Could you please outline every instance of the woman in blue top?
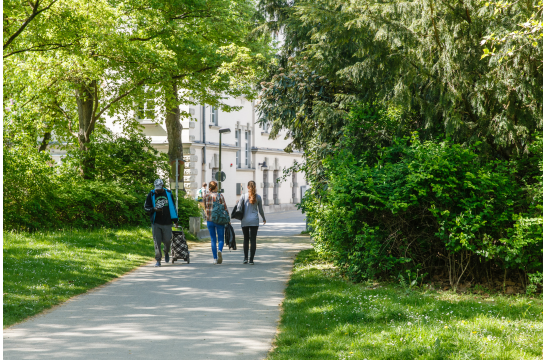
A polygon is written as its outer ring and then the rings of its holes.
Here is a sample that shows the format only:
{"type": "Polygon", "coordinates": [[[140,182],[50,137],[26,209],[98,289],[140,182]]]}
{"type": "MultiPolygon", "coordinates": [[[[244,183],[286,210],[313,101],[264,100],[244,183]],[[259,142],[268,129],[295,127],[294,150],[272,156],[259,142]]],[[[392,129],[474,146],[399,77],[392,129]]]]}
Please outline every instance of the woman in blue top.
{"type": "Polygon", "coordinates": [[[258,211],[263,220],[263,226],[266,222],[262,206],[262,200],[261,196],[256,194],[256,185],[254,181],[249,181],[247,185],[248,193],[243,195],[240,199],[237,205],[240,210],[244,202],[244,214],[241,221],[241,225],[244,236],[244,259],[243,263],[246,264],[254,265],[254,257],[256,250],[256,240],[259,223],[258,211]],[[248,258],[249,243],[251,243],[250,254],[249,261],[248,258]]]}

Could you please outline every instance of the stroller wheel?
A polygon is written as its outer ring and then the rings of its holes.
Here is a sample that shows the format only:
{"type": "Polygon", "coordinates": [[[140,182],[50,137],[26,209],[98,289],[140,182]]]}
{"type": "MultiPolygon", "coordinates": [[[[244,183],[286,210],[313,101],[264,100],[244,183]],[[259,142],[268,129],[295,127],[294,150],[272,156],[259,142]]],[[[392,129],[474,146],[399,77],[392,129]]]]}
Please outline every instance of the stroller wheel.
{"type": "Polygon", "coordinates": [[[187,259],[187,264],[191,263],[190,262],[190,257],[188,254],[187,259]]]}

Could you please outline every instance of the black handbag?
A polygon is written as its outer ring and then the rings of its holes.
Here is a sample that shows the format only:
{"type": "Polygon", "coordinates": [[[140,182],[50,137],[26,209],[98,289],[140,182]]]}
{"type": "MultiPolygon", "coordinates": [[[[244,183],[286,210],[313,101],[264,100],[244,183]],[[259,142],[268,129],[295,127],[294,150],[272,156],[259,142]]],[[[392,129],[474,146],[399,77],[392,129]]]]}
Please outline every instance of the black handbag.
{"type": "Polygon", "coordinates": [[[244,215],[245,202],[243,200],[242,203],[240,210],[238,204],[237,202],[237,204],[233,209],[231,216],[231,218],[239,220],[243,220],[242,219],[244,215]]]}

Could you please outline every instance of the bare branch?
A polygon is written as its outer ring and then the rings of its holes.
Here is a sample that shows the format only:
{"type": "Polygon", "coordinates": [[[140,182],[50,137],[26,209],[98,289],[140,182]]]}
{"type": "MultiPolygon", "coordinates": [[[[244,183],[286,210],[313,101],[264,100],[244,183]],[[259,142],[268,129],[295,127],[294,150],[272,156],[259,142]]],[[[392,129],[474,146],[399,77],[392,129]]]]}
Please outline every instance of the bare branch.
{"type": "Polygon", "coordinates": [[[171,16],[170,20],[182,20],[188,18],[207,18],[212,17],[210,10],[206,9],[208,10],[197,10],[172,17],[171,16]],[[192,15],[197,13],[202,13],[206,15],[192,15]]]}
{"type": "Polygon", "coordinates": [[[129,41],[148,41],[153,39],[159,36],[159,34],[156,34],[146,38],[141,38],[137,37],[129,38],[129,41]]]}
{"type": "Polygon", "coordinates": [[[35,4],[32,4],[30,1],[29,4],[32,8],[32,12],[29,17],[25,20],[18,30],[13,34],[10,37],[3,46],[3,50],[5,50],[24,30],[29,23],[38,15],[44,11],[48,10],[54,4],[59,0],[54,0],[46,7],[40,10],[38,10],[38,8],[40,4],[40,0],[37,0],[35,4]]]}
{"type": "Polygon", "coordinates": [[[97,114],[92,118],[88,128],[86,132],[85,136],[90,136],[91,130],[96,122],[96,120],[100,118],[102,114],[114,104],[130,94],[131,93],[136,89],[141,86],[145,83],[147,79],[144,79],[135,84],[133,87],[124,93],[116,97],[97,114]]]}
{"type": "Polygon", "coordinates": [[[438,45],[440,50],[443,50],[443,47],[440,41],[440,40],[436,24],[434,13],[433,0],[430,0],[430,4],[432,20],[436,41],[438,45]]]}
{"type": "Polygon", "coordinates": [[[42,142],[38,150],[40,152],[45,151],[49,142],[49,141],[51,138],[51,131],[46,131],[48,132],[45,132],[42,142]]]}
{"type": "Polygon", "coordinates": [[[68,128],[70,133],[76,138],[78,138],[78,135],[73,131],[72,126],[72,119],[70,115],[59,105],[57,101],[55,101],[54,104],[56,107],[55,109],[60,111],[65,117],[68,121],[68,128]]]}
{"type": "Polygon", "coordinates": [[[39,52],[43,52],[57,49],[67,47],[72,45],[72,43],[68,44],[44,44],[35,46],[25,49],[19,50],[3,55],[3,58],[6,58],[15,54],[23,52],[32,51],[39,52]],[[46,47],[47,46],[54,46],[51,48],[47,48],[43,49],[42,47],[46,47]]]}
{"type": "MultiPolygon", "coordinates": [[[[169,18],[169,20],[182,20],[190,18],[208,18],[213,17],[209,10],[197,10],[190,12],[179,15],[169,18]],[[198,15],[198,13],[205,13],[202,15],[198,15]]],[[[148,41],[153,39],[163,34],[168,29],[163,29],[157,33],[148,37],[133,37],[129,38],[129,41],[148,41]]]]}

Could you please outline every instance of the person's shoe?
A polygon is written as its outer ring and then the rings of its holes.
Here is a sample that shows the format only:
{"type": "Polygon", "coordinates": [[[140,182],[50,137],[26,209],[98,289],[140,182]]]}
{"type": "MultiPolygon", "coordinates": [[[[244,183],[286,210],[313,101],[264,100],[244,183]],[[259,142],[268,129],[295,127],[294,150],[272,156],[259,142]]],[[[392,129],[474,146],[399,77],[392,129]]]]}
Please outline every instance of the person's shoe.
{"type": "Polygon", "coordinates": [[[161,266],[161,262],[159,261],[157,261],[155,265],[155,267],[160,267],[161,266]]]}
{"type": "Polygon", "coordinates": [[[248,264],[248,259],[244,259],[243,264],[248,264]]]}
{"type": "Polygon", "coordinates": [[[250,260],[249,263],[249,265],[254,265],[254,261],[252,260],[250,260]]]}
{"type": "Polygon", "coordinates": [[[222,252],[220,251],[218,251],[218,255],[217,264],[222,264],[222,252]]]}
{"type": "Polygon", "coordinates": [[[168,253],[166,254],[165,255],[165,262],[168,263],[169,263],[169,257],[168,253]]]}
{"type": "Polygon", "coordinates": [[[213,259],[213,264],[216,265],[217,264],[217,260],[215,259],[213,259]]]}

